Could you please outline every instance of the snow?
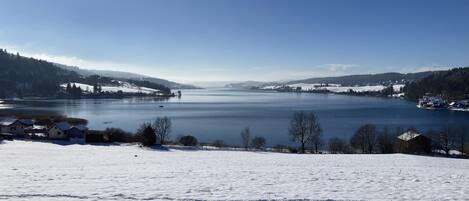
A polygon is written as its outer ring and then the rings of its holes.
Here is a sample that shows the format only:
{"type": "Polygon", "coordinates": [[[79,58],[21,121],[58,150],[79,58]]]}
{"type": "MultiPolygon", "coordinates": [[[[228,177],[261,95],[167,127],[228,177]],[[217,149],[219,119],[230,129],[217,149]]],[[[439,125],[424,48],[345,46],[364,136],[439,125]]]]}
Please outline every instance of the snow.
{"type": "Polygon", "coordinates": [[[411,131],[408,131],[398,136],[397,138],[402,140],[404,141],[408,141],[421,135],[421,134],[411,131]]]}
{"type": "MultiPolygon", "coordinates": [[[[126,82],[118,81],[119,85],[120,86],[101,86],[103,92],[116,92],[121,91],[125,93],[144,93],[149,94],[153,93],[157,93],[161,92],[159,90],[145,87],[140,87],[136,85],[126,82]]],[[[91,85],[80,83],[71,83],[71,85],[75,84],[77,88],[78,87],[79,87],[83,90],[88,92],[92,92],[93,90],[93,86],[91,85]]],[[[67,84],[66,83],[61,85],[61,87],[65,88],[67,84]]]]}
{"type": "Polygon", "coordinates": [[[178,150],[172,149],[168,151],[143,149],[133,145],[124,146],[58,145],[50,143],[19,141],[4,141],[0,146],[0,199],[11,200],[147,200],[194,199],[215,200],[300,199],[367,200],[463,200],[469,198],[469,160],[417,156],[400,154],[384,155],[305,155],[259,152],[178,150]]]}
{"type": "Polygon", "coordinates": [[[399,92],[403,89],[401,88],[404,88],[405,85],[403,84],[397,84],[393,85],[393,88],[394,92],[399,92]]]}
{"type": "MultiPolygon", "coordinates": [[[[327,84],[327,86],[323,83],[314,83],[310,84],[306,83],[296,83],[298,84],[294,84],[286,85],[292,88],[294,88],[301,87],[302,91],[321,90],[329,90],[330,92],[337,93],[341,93],[348,92],[352,90],[356,92],[377,92],[382,90],[386,88],[386,86],[382,85],[357,86],[342,86],[339,84],[327,84]]],[[[279,85],[268,85],[270,86],[265,86],[261,89],[270,90],[272,90],[277,89],[283,87],[279,85]]],[[[405,87],[404,86],[403,84],[395,84],[392,89],[396,92],[400,92],[401,88],[405,87]]]]}

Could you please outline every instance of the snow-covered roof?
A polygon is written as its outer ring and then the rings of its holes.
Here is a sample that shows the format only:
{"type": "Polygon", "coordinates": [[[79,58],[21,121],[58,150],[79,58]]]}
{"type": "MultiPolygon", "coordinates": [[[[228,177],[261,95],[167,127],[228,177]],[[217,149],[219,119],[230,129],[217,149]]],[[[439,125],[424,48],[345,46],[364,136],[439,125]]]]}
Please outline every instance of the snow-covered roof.
{"type": "Polygon", "coordinates": [[[34,125],[34,121],[31,119],[19,119],[9,124],[9,125],[17,123],[28,126],[32,126],[34,125]]]}
{"type": "Polygon", "coordinates": [[[417,133],[413,131],[408,131],[398,136],[398,139],[400,139],[404,141],[408,141],[412,139],[421,135],[422,134],[417,133]]]}
{"type": "Polygon", "coordinates": [[[59,122],[61,123],[56,123],[55,126],[56,128],[61,130],[64,131],[68,130],[72,127],[71,126],[69,123],[65,122],[59,122]]]}
{"type": "Polygon", "coordinates": [[[34,124],[33,129],[37,129],[38,130],[48,128],[46,126],[40,125],[35,125],[34,124]]]}

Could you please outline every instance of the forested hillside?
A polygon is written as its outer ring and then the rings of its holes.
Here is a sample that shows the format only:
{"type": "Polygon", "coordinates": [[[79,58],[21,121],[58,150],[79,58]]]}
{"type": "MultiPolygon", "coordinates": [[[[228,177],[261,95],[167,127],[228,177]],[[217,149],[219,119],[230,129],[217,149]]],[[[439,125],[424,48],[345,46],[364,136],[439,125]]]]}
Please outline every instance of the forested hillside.
{"type": "Polygon", "coordinates": [[[73,81],[79,79],[79,75],[77,73],[65,70],[55,67],[52,63],[45,61],[23,57],[18,54],[11,54],[2,49],[0,52],[0,97],[12,97],[35,96],[54,96],[60,89],[60,83],[73,81]]]}
{"type": "Polygon", "coordinates": [[[73,66],[69,66],[61,64],[55,64],[56,66],[66,70],[74,71],[80,75],[85,77],[93,75],[97,75],[105,77],[111,77],[116,79],[127,80],[131,80],[139,82],[143,82],[147,81],[149,84],[153,84],[162,85],[172,89],[195,89],[199,88],[192,85],[178,83],[167,80],[134,73],[118,71],[106,70],[96,70],[84,69],[77,67],[73,66]]]}
{"type": "Polygon", "coordinates": [[[447,71],[443,71],[435,72],[428,76],[424,78],[414,82],[407,84],[404,89],[407,98],[412,100],[416,100],[423,96],[427,93],[434,95],[440,95],[449,100],[461,99],[464,98],[465,94],[469,94],[469,66],[464,68],[455,68],[447,71]]]}
{"type": "Polygon", "coordinates": [[[373,74],[353,75],[333,77],[313,78],[308,79],[291,81],[286,84],[307,83],[319,83],[340,84],[346,86],[363,85],[376,84],[401,83],[411,81],[415,81],[423,78],[433,73],[429,71],[430,72],[406,73],[408,74],[396,73],[389,73],[373,74]]]}
{"type": "MultiPolygon", "coordinates": [[[[167,87],[163,85],[147,81],[140,81],[128,79],[120,79],[96,75],[84,76],[80,75],[76,72],[57,67],[56,64],[49,62],[21,56],[18,54],[12,54],[7,52],[6,50],[0,49],[0,98],[12,98],[16,97],[20,98],[25,97],[55,97],[61,93],[58,92],[63,92],[60,85],[64,83],[74,82],[92,85],[108,85],[115,86],[120,84],[120,82],[126,82],[141,87],[145,87],[159,90],[164,94],[171,94],[171,90],[167,87]]],[[[78,98],[75,94],[73,97],[78,98]]]]}

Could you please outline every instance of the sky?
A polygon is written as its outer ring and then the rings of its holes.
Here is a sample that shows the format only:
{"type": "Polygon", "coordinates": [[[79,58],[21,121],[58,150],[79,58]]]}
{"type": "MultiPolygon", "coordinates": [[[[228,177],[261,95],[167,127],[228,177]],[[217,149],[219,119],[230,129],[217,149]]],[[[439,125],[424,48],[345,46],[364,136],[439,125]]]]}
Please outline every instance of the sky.
{"type": "Polygon", "coordinates": [[[187,83],[255,80],[263,81],[287,80],[340,75],[388,72],[412,72],[442,69],[469,65],[469,1],[459,0],[446,1],[438,0],[246,0],[94,0],[1,0],[0,15],[2,22],[0,28],[0,48],[23,55],[88,69],[127,71],[187,83]]]}

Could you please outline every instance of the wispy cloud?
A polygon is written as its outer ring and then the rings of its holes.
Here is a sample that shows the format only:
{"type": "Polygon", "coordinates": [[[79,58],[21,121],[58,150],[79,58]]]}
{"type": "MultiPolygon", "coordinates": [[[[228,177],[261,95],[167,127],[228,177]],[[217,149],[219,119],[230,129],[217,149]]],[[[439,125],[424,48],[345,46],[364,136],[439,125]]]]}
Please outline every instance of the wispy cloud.
{"type": "Polygon", "coordinates": [[[220,82],[228,80],[249,80],[268,81],[287,80],[302,79],[314,77],[337,76],[349,74],[356,71],[360,65],[356,64],[332,63],[317,65],[310,67],[280,66],[245,66],[241,68],[225,68],[222,66],[211,67],[213,66],[205,66],[193,67],[189,69],[181,67],[176,68],[157,66],[142,66],[103,60],[92,60],[80,58],[75,56],[57,55],[41,52],[28,51],[31,47],[23,47],[0,44],[0,48],[5,48],[10,52],[14,53],[18,52],[24,56],[40,59],[71,66],[75,66],[86,69],[107,70],[113,70],[124,71],[142,74],[185,83],[192,83],[198,81],[216,81],[220,82]]]}
{"type": "Polygon", "coordinates": [[[350,68],[359,67],[359,65],[355,64],[323,64],[325,65],[321,65],[325,67],[329,70],[333,72],[340,71],[346,71],[350,69],[350,68]]]}
{"type": "Polygon", "coordinates": [[[449,70],[448,69],[457,67],[458,66],[446,65],[430,64],[432,65],[421,66],[409,67],[401,68],[399,71],[399,72],[404,73],[411,73],[429,71],[447,70],[449,70]]]}

